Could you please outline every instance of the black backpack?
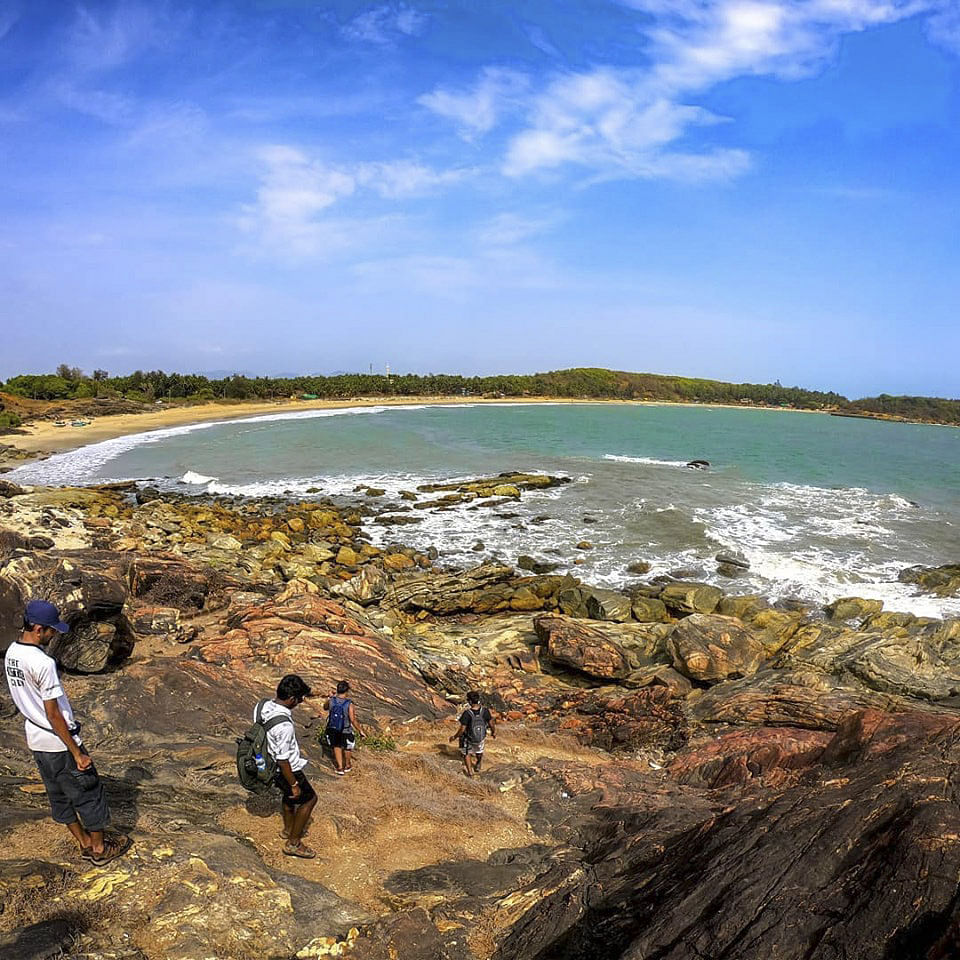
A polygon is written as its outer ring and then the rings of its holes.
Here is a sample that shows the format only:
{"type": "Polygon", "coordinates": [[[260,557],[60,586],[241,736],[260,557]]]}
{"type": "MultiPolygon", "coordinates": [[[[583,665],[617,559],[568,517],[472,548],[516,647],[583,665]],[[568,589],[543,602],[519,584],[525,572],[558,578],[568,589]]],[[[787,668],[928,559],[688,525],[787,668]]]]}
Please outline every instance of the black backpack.
{"type": "Polygon", "coordinates": [[[466,739],[475,744],[483,742],[486,736],[487,729],[487,725],[485,717],[485,708],[476,711],[469,707],[467,708],[470,715],[466,733],[466,739]]]}
{"type": "Polygon", "coordinates": [[[277,715],[265,721],[262,718],[262,709],[269,700],[262,700],[257,705],[254,724],[237,741],[237,749],[236,758],[239,781],[246,789],[257,792],[261,791],[273,781],[277,772],[277,763],[267,750],[267,732],[282,722],[293,722],[287,715],[277,715]],[[258,765],[258,756],[262,759],[258,765]]]}

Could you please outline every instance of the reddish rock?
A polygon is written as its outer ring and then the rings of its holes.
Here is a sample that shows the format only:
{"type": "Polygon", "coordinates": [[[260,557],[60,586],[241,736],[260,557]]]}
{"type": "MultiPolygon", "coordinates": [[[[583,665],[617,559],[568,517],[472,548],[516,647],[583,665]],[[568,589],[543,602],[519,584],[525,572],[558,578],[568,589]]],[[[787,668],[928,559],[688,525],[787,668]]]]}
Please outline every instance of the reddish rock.
{"type": "Polygon", "coordinates": [[[831,734],[825,732],[786,728],[759,728],[733,731],[710,741],[692,745],[681,753],[668,768],[670,772],[680,783],[711,788],[716,788],[758,780],[765,786],[787,786],[796,781],[797,775],[819,761],[832,738],[831,734]]]}
{"type": "Polygon", "coordinates": [[[629,675],[631,667],[625,651],[605,635],[582,621],[561,615],[543,615],[535,619],[534,624],[538,636],[547,644],[550,655],[556,660],[590,676],[602,679],[622,679],[629,675]]]}

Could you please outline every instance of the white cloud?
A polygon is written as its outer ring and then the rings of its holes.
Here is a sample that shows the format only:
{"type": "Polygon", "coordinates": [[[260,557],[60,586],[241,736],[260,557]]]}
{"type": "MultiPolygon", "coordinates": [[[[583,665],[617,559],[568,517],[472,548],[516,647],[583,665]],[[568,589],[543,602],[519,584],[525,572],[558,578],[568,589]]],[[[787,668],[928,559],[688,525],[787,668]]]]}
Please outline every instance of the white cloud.
{"type": "Polygon", "coordinates": [[[571,165],[604,177],[663,177],[686,180],[722,179],[740,175],[750,167],[750,156],[743,150],[699,146],[687,141],[697,128],[724,121],[695,103],[698,96],[719,83],[741,76],[774,76],[787,80],[811,74],[835,52],[840,36],[925,12],[937,11],[929,26],[944,43],[960,42],[960,16],[955,0],[625,0],[626,4],[647,16],[637,27],[646,35],[643,68],[604,67],[554,76],[536,90],[512,72],[490,67],[481,72],[473,88],[463,91],[436,89],[418,102],[457,123],[462,135],[473,138],[491,131],[512,111],[522,116],[522,123],[510,132],[502,165],[504,175],[518,177],[571,165]]]}
{"type": "Polygon", "coordinates": [[[461,136],[469,140],[492,129],[499,121],[503,112],[509,107],[518,105],[525,96],[529,86],[529,79],[519,72],[503,68],[487,67],[481,73],[477,81],[470,90],[455,92],[438,88],[432,92],[418,98],[418,102],[433,112],[455,122],[460,129],[461,136]]]}
{"type": "Polygon", "coordinates": [[[399,199],[428,193],[437,188],[459,181],[470,175],[473,171],[467,168],[438,171],[411,161],[360,163],[354,169],[354,175],[358,184],[369,187],[387,199],[399,199]]]}
{"type": "Polygon", "coordinates": [[[413,36],[421,32],[427,21],[427,17],[405,4],[385,5],[377,6],[358,15],[343,26],[342,33],[348,39],[380,45],[390,44],[403,36],[413,36]]]}
{"type": "Polygon", "coordinates": [[[361,162],[339,167],[324,163],[293,147],[278,145],[261,150],[259,157],[263,170],[255,202],[243,208],[239,223],[241,229],[271,251],[283,251],[298,257],[320,255],[358,244],[380,230],[390,217],[367,220],[332,218],[326,214],[335,205],[364,191],[372,192],[386,199],[396,200],[423,195],[461,179],[472,172],[466,169],[438,171],[411,161],[361,162]]]}

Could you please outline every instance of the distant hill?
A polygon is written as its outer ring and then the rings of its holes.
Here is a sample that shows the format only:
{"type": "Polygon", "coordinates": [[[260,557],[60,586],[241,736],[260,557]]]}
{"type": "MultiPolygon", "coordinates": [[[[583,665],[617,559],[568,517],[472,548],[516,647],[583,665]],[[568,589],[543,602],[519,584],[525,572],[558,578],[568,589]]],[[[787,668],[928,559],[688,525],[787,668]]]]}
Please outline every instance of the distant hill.
{"type": "MultiPolygon", "coordinates": [[[[37,400],[66,401],[110,398],[144,404],[162,400],[172,403],[195,403],[214,400],[238,401],[304,396],[338,399],[366,396],[526,397],[629,400],[778,407],[832,412],[838,415],[910,420],[960,425],[960,401],[918,397],[892,397],[887,395],[851,401],[839,394],[774,383],[735,383],[699,378],[608,370],[603,368],[573,368],[542,373],[467,377],[449,374],[393,374],[341,373],[328,376],[250,376],[238,373],[215,378],[207,375],[136,371],[128,376],[112,377],[98,370],[92,379],[76,369],[61,365],[56,374],[24,375],[11,378],[3,388],[11,395],[37,400]]],[[[25,410],[18,415],[29,419],[42,414],[25,410]]]]}
{"type": "Polygon", "coordinates": [[[836,411],[839,415],[862,416],[870,418],[944,424],[960,425],[960,400],[911,396],[894,396],[883,394],[876,397],[865,398],[850,402],[836,411]]]}

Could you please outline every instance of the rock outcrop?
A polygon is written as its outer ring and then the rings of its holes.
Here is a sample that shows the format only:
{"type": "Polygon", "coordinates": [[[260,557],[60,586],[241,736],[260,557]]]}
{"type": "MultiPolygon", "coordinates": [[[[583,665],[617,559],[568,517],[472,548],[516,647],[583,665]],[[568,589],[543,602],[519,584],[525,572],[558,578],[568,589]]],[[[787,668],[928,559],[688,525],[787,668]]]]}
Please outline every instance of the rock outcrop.
{"type": "MultiPolygon", "coordinates": [[[[98,490],[21,491],[0,501],[0,630],[5,641],[16,636],[24,599],[44,595],[58,603],[74,629],[53,648],[113,805],[116,827],[133,832],[135,850],[102,870],[80,860],[64,830],[51,822],[18,714],[0,689],[0,956],[154,960],[338,957],[368,960],[639,960],[769,960],[932,960],[960,955],[958,810],[952,786],[960,749],[960,624],[884,610],[874,602],[842,597],[825,612],[753,596],[726,596],[710,583],[639,583],[623,595],[559,576],[524,575],[495,562],[464,571],[433,569],[437,553],[369,545],[363,533],[381,491],[363,487],[352,504],[184,499],[113,486],[98,490]],[[321,803],[307,838],[319,856],[309,863],[282,856],[275,796],[246,795],[236,782],[231,751],[254,706],[289,671],[304,675],[321,698],[347,678],[366,733],[349,779],[334,776],[318,742],[324,713],[315,699],[296,709],[298,732],[321,803]],[[450,738],[465,693],[479,688],[499,721],[480,776],[467,781],[450,738]]],[[[551,478],[511,475],[420,490],[421,494],[478,503],[512,500],[551,478]]],[[[947,568],[922,581],[927,589],[951,588],[947,568]]]]}

